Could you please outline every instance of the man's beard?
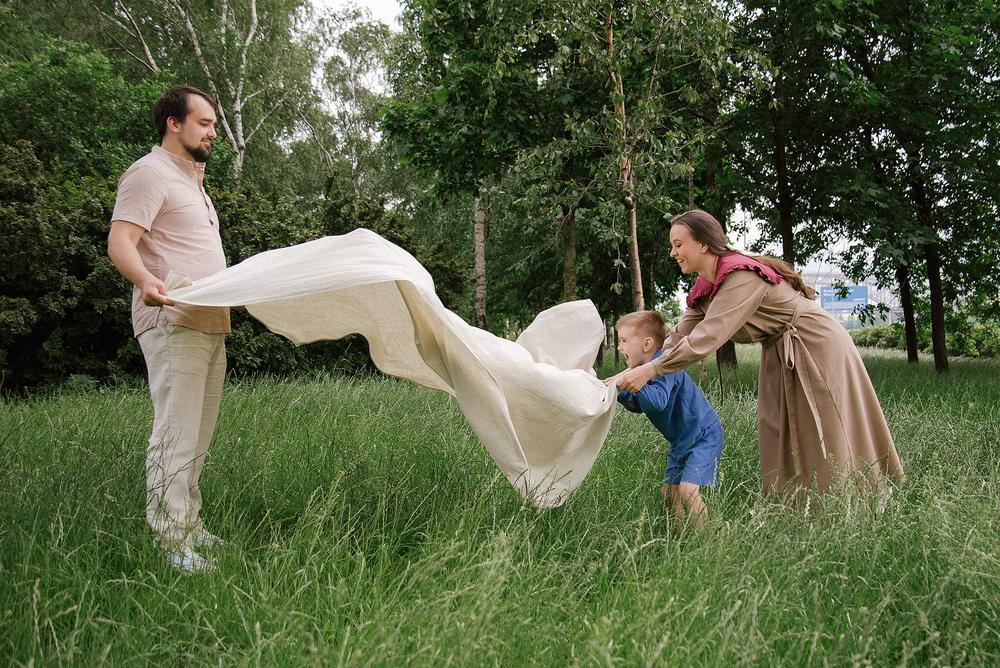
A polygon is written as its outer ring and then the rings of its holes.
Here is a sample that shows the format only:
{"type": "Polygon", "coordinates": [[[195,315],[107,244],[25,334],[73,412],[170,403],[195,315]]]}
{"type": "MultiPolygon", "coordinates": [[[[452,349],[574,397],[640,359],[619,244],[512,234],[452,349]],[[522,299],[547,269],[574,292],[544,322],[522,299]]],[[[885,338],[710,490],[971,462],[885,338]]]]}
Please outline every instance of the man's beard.
{"type": "Polygon", "coordinates": [[[184,148],[196,162],[207,162],[212,153],[211,144],[206,148],[200,143],[192,147],[185,144],[184,148]]]}

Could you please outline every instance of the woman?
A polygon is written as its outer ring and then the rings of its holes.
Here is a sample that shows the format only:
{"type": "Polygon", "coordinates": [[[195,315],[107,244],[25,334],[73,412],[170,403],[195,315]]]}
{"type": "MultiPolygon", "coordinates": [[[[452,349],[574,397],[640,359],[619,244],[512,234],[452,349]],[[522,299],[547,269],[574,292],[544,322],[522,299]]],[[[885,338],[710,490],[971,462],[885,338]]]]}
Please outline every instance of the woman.
{"type": "Polygon", "coordinates": [[[836,471],[859,473],[872,484],[884,478],[902,479],[903,473],[886,421],[863,363],[847,331],[813,301],[814,293],[787,264],[775,258],[743,255],[728,248],[720,223],[706,211],[692,210],[674,218],[670,232],[671,255],[684,273],[699,274],[687,298],[687,310],[664,344],[664,352],[655,360],[614,377],[620,388],[634,393],[654,377],[679,370],[709,355],[728,340],[762,343],[758,393],[758,423],[763,492],[771,492],[792,481],[805,488],[814,480],[820,492],[834,482],[836,471]]]}

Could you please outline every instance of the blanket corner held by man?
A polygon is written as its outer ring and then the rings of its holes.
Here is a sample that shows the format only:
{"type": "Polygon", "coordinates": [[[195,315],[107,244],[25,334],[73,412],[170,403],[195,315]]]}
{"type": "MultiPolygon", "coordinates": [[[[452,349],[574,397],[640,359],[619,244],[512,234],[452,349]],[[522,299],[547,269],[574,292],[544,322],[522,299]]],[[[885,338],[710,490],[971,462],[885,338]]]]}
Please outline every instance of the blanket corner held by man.
{"type": "Polygon", "coordinates": [[[577,488],[590,470],[606,438],[614,412],[616,390],[597,379],[592,368],[605,328],[592,302],[585,300],[561,304],[542,312],[514,343],[472,326],[444,307],[436,294],[432,278],[413,256],[370,230],[359,229],[345,235],[322,238],[294,246],[264,252],[187,287],[171,290],[167,295],[177,302],[208,306],[242,306],[270,329],[298,344],[359,333],[367,339],[373,361],[383,372],[453,395],[473,429],[515,489],[536,507],[557,507],[577,488]]]}

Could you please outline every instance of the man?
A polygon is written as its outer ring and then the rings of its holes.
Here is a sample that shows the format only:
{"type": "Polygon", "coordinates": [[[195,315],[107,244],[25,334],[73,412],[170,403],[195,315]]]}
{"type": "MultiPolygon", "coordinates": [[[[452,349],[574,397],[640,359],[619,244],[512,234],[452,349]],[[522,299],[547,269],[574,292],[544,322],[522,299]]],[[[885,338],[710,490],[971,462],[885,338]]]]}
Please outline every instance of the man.
{"type": "Polygon", "coordinates": [[[194,281],[226,268],[215,209],[203,185],[204,170],[216,136],[214,102],[206,93],[191,87],[171,87],[154,103],[153,120],[162,142],[121,175],[108,241],[108,255],[120,273],[133,283],[132,324],[147,365],[154,418],[146,459],[147,481],[146,521],[174,567],[189,572],[211,569],[212,563],[197,551],[220,541],[204,529],[199,518],[201,499],[198,481],[217,419],[226,363],[224,337],[230,329],[229,309],[177,305],[166,297],[168,272],[179,272],[194,281]]]}

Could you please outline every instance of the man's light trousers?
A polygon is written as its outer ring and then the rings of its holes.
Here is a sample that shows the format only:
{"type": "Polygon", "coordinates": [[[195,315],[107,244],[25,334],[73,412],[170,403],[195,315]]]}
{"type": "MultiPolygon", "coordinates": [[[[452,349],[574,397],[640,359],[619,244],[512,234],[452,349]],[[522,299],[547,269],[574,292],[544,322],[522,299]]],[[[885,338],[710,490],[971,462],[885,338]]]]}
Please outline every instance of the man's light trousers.
{"type": "Polygon", "coordinates": [[[202,530],[199,516],[202,500],[198,482],[217,420],[226,366],[224,334],[209,334],[167,323],[162,313],[156,326],[137,337],[147,365],[154,418],[146,459],[147,485],[146,520],[162,546],[173,549],[191,545],[197,533],[202,530]]]}

